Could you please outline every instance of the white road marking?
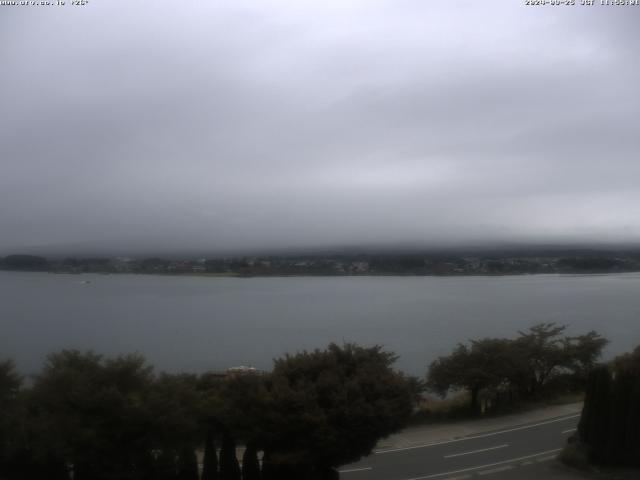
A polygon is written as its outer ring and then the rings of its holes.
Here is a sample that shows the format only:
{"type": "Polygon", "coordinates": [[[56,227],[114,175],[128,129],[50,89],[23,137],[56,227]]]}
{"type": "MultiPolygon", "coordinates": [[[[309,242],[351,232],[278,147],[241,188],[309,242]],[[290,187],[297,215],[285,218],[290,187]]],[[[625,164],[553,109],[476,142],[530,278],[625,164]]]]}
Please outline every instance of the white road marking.
{"type": "Polygon", "coordinates": [[[382,450],[375,451],[374,454],[378,455],[402,451],[417,449],[446,444],[485,438],[497,435],[533,428],[544,425],[569,420],[575,418],[580,417],[580,414],[575,414],[570,416],[546,421],[535,424],[512,428],[500,431],[483,434],[461,438],[413,446],[382,450]]]}
{"type": "Polygon", "coordinates": [[[557,456],[556,455],[553,455],[549,456],[536,459],[537,462],[541,463],[547,461],[553,460],[557,458],[557,456]]]}
{"type": "Polygon", "coordinates": [[[561,432],[563,434],[569,433],[573,432],[577,430],[577,428],[570,428],[572,429],[568,429],[561,432]]]}
{"type": "Polygon", "coordinates": [[[508,470],[513,469],[514,467],[510,465],[500,467],[488,470],[486,470],[478,472],[478,475],[485,475],[497,473],[508,470]]]}
{"type": "Polygon", "coordinates": [[[444,458],[450,458],[462,456],[472,454],[479,453],[487,451],[499,449],[508,447],[510,445],[508,444],[505,444],[497,446],[466,452],[448,455],[445,455],[444,458]]]}
{"type": "Polygon", "coordinates": [[[537,457],[543,455],[547,455],[553,453],[557,453],[563,449],[555,449],[552,450],[541,452],[534,454],[516,458],[506,460],[489,464],[472,467],[454,471],[440,473],[417,477],[413,477],[404,480],[424,480],[462,473],[476,470],[489,468],[510,463],[514,463],[531,458],[537,457]]]}
{"type": "Polygon", "coordinates": [[[339,470],[339,473],[350,473],[364,471],[368,471],[372,470],[372,467],[364,467],[360,468],[355,468],[351,469],[339,470]]]}

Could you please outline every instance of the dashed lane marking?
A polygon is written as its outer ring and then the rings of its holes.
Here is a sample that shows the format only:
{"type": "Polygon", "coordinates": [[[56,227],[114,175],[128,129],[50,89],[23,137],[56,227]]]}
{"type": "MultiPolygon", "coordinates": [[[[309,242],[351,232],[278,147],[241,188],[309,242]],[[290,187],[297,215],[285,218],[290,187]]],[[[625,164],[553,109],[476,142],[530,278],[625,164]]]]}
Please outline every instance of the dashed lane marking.
{"type": "Polygon", "coordinates": [[[577,428],[572,428],[570,429],[564,430],[560,433],[564,434],[573,432],[577,430],[577,428]]]}
{"type": "Polygon", "coordinates": [[[498,449],[505,448],[509,446],[509,444],[504,444],[498,446],[490,447],[482,449],[454,454],[446,455],[445,454],[443,458],[452,458],[467,455],[479,453],[498,449]]]}
{"type": "Polygon", "coordinates": [[[425,480],[433,478],[444,477],[472,471],[477,470],[485,469],[502,465],[517,463],[524,460],[537,457],[557,453],[563,449],[555,449],[552,450],[541,452],[534,454],[506,460],[489,464],[481,465],[453,471],[427,475],[423,476],[408,478],[404,480],[425,480]]]}
{"type": "Polygon", "coordinates": [[[507,465],[507,466],[500,467],[488,470],[486,470],[478,472],[478,475],[485,475],[497,473],[515,468],[511,465],[507,465]]]}

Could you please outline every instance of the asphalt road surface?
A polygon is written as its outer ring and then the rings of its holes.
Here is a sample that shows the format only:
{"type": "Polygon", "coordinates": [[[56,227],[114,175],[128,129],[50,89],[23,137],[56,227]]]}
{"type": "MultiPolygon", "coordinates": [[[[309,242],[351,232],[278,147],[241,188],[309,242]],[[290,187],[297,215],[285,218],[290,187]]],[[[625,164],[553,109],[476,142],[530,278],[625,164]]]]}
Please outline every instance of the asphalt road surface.
{"type": "Polygon", "coordinates": [[[340,480],[463,480],[475,477],[488,479],[492,476],[503,478],[519,478],[518,469],[543,463],[554,459],[566,443],[567,439],[575,430],[580,415],[569,415],[534,423],[515,426],[496,431],[482,433],[467,437],[412,447],[380,450],[356,463],[340,468],[340,480]]]}

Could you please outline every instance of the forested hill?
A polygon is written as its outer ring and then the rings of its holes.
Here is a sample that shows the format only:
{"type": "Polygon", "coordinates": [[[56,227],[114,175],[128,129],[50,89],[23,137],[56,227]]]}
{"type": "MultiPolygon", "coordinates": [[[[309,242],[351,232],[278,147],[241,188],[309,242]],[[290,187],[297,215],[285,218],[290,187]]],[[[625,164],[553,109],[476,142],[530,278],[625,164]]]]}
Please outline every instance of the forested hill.
{"type": "Polygon", "coordinates": [[[30,255],[10,255],[0,259],[0,269],[20,271],[47,271],[59,273],[124,273],[256,276],[351,275],[497,275],[549,273],[581,274],[590,273],[615,273],[640,271],[640,250],[616,251],[581,250],[554,250],[424,252],[402,253],[356,253],[277,255],[223,257],[216,256],[195,258],[157,257],[82,257],[52,258],[30,255]]]}

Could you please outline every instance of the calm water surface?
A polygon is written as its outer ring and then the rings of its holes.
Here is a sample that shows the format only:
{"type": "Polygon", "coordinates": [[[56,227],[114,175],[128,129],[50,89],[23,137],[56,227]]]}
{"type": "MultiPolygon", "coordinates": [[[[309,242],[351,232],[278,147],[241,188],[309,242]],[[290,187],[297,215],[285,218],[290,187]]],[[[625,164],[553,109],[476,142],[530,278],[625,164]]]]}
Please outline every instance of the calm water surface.
{"type": "Polygon", "coordinates": [[[325,346],[330,342],[350,341],[366,345],[381,344],[401,355],[396,366],[412,374],[423,374],[432,358],[449,352],[458,341],[487,336],[512,336],[519,330],[541,321],[553,321],[570,325],[572,334],[595,329],[611,340],[607,357],[640,345],[640,274],[579,276],[549,275],[499,277],[315,277],[246,279],[128,275],[70,275],[0,272],[0,357],[12,357],[24,373],[37,372],[46,354],[63,348],[91,349],[106,354],[140,352],[159,369],[168,371],[220,369],[243,364],[269,369],[273,358],[288,352],[325,346]]]}

